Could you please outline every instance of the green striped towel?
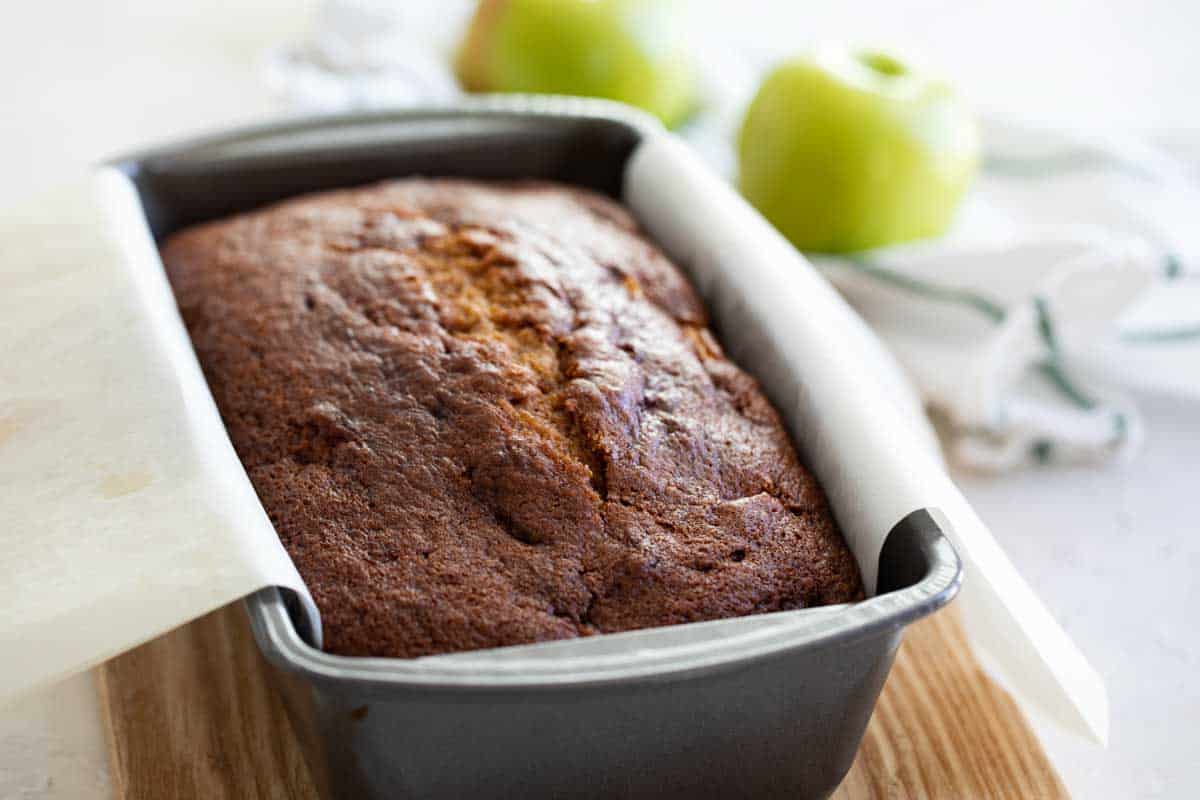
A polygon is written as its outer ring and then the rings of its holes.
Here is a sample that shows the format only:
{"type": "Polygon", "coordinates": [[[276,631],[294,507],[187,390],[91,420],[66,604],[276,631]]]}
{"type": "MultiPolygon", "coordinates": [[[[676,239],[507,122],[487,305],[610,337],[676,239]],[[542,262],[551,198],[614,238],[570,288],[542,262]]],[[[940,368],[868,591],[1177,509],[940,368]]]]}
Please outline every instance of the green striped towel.
{"type": "Polygon", "coordinates": [[[1132,455],[1141,440],[1142,422],[1130,395],[1146,391],[1168,391],[1200,398],[1200,192],[1165,155],[1136,143],[1066,134],[989,120],[984,127],[985,155],[983,173],[951,232],[941,239],[871,251],[851,257],[812,257],[896,354],[943,425],[950,456],[961,464],[986,470],[1004,470],[1031,463],[1102,461],[1132,455]]]}

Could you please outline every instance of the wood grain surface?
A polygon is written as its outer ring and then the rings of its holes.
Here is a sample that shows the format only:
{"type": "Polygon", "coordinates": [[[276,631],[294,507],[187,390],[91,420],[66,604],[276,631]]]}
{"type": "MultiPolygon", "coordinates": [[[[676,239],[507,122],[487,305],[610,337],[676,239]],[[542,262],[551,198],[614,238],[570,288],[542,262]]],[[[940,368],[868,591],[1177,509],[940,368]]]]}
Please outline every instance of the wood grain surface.
{"type": "Polygon", "coordinates": [[[1012,698],[984,673],[969,649],[956,609],[952,606],[909,628],[870,722],[853,767],[834,796],[835,800],[954,798],[1053,800],[1069,796],[1033,733],[1012,698]]]}
{"type": "MultiPolygon", "coordinates": [[[[282,705],[270,686],[241,607],[234,605],[220,610],[109,662],[100,671],[100,693],[108,724],[114,792],[118,800],[245,800],[272,799],[318,800],[282,705]]],[[[951,607],[913,626],[908,631],[851,772],[834,796],[838,800],[1005,798],[1036,800],[1068,797],[1061,782],[1011,698],[985,675],[969,652],[956,614],[951,607]]]]}

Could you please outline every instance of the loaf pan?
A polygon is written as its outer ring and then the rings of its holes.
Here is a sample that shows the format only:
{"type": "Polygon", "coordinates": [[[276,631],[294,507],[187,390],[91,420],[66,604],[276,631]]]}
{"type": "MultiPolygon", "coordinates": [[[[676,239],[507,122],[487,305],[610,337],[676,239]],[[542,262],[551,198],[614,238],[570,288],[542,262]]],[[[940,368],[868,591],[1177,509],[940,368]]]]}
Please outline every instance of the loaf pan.
{"type": "MultiPolygon", "coordinates": [[[[320,626],[284,590],[266,589],[245,600],[255,638],[276,679],[319,789],[326,798],[392,798],[822,798],[832,793],[850,766],[906,625],[950,602],[961,580],[960,563],[933,513],[919,509],[897,523],[882,547],[875,595],[861,603],[594,637],[583,653],[571,642],[512,648],[515,668],[496,658],[482,668],[460,660],[351,658],[320,651],[320,626]],[[641,644],[654,639],[652,659],[641,644]]],[[[624,166],[651,126],[636,115],[606,104],[551,100],[521,104],[337,116],[260,127],[188,142],[115,162],[137,186],[149,227],[158,240],[183,226],[250,209],[288,196],[412,174],[504,179],[542,178],[586,186],[620,199],[624,166]]]]}

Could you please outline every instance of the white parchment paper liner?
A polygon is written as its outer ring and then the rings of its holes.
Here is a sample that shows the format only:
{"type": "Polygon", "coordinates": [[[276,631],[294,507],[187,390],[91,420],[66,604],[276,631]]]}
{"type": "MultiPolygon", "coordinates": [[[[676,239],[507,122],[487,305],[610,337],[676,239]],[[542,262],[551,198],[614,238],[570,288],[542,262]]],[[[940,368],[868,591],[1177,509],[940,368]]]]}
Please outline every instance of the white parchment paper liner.
{"type": "Polygon", "coordinates": [[[44,196],[0,219],[0,654],[0,698],[36,687],[92,665],[266,585],[293,588],[310,607],[312,600],[282,547],[229,442],[181,322],[134,189],[125,176],[106,168],[80,184],[44,196]]]}
{"type": "MultiPolygon", "coordinates": [[[[280,545],[230,445],[183,330],[131,184],[118,173],[104,169],[83,187],[47,198],[0,222],[0,548],[0,650],[22,654],[0,665],[0,697],[105,659],[214,608],[271,584],[296,589],[311,610],[311,599],[280,545]]],[[[897,381],[895,366],[863,323],[799,254],[674,138],[651,134],[628,165],[624,200],[655,239],[687,269],[708,302],[730,355],[760,378],[822,481],[870,590],[884,536],[911,511],[930,507],[940,514],[968,571],[961,600],[972,642],[1020,697],[1069,728],[1102,739],[1107,735],[1107,700],[1102,682],[1015,570],[943,470],[897,381]]],[[[417,659],[405,668],[513,669],[525,658],[598,658],[628,648],[653,660],[656,646],[679,647],[683,628],[417,659]]],[[[809,625],[820,609],[695,626],[682,640],[702,646],[705,639],[809,625]]]]}

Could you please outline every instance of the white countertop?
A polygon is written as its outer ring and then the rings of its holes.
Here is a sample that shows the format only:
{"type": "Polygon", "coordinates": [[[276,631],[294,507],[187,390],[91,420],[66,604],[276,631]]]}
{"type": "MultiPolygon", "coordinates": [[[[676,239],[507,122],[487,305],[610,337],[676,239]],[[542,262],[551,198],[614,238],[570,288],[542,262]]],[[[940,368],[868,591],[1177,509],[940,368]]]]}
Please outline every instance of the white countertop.
{"type": "MultiPolygon", "coordinates": [[[[1016,563],[1107,680],[1112,702],[1112,743],[1107,752],[1039,726],[1050,754],[1075,796],[1090,798],[1200,797],[1200,686],[1195,677],[1200,666],[1200,580],[1200,407],[1167,398],[1140,398],[1148,430],[1146,450],[1131,464],[1097,469],[1042,469],[1000,478],[957,475],[964,490],[1016,563]]],[[[296,38],[311,19],[312,1],[254,0],[228,5],[215,0],[111,2],[11,0],[0,33],[0,75],[5,111],[0,118],[0,206],[72,177],[97,159],[173,137],[269,117],[283,110],[262,88],[259,64],[266,47],[296,38]]],[[[1145,133],[1188,150],[1200,165],[1200,53],[1191,34],[1200,29],[1200,5],[1169,0],[1037,3],[1032,0],[991,0],[970,4],[940,0],[806,4],[742,0],[737,20],[718,19],[731,5],[707,0],[695,5],[700,18],[735,41],[754,42],[772,53],[797,48],[818,37],[904,45],[951,73],[981,108],[1043,122],[1145,133]]],[[[106,783],[105,750],[90,676],[82,676],[55,690],[0,709],[0,798],[72,798],[102,795],[106,783]]]]}

